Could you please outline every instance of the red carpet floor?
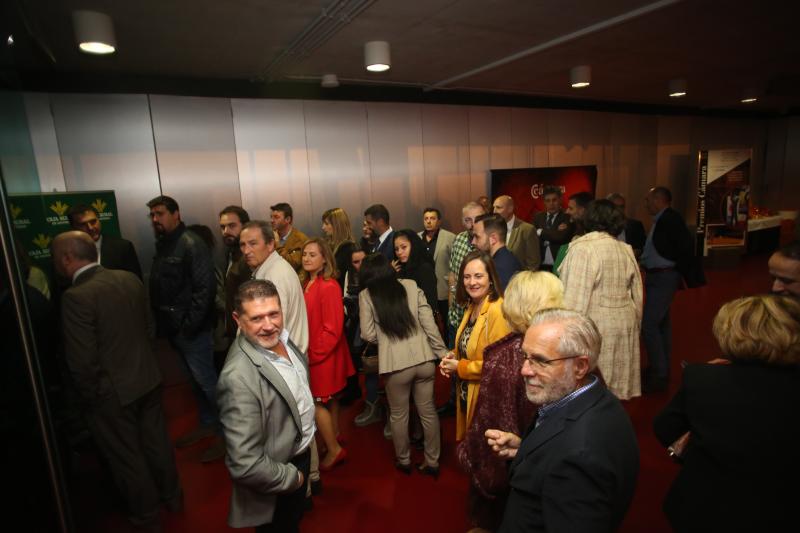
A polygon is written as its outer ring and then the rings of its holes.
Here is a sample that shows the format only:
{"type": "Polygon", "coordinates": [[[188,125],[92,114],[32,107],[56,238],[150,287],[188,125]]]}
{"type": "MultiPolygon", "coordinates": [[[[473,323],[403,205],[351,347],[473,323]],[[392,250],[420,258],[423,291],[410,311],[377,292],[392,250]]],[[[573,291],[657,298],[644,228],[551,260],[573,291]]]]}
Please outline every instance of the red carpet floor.
{"type": "MultiPolygon", "coordinates": [[[[444,419],[442,424],[443,446],[441,475],[437,481],[422,475],[404,476],[393,469],[393,449],[391,443],[383,438],[381,425],[358,428],[351,422],[362,406],[357,404],[342,410],[341,422],[349,456],[348,462],[329,473],[323,473],[323,493],[314,498],[314,510],[304,518],[301,529],[304,533],[359,532],[463,532],[467,530],[466,509],[468,478],[459,470],[454,453],[454,418],[444,419]]],[[[670,531],[661,510],[661,503],[677,469],[652,434],[651,425],[654,415],[663,407],[679,384],[680,361],[700,362],[715,357],[719,352],[711,334],[711,321],[721,303],[740,296],[769,291],[770,281],[766,265],[768,256],[745,257],[736,270],[708,271],[708,287],[679,292],[672,305],[673,335],[673,380],[670,393],[650,395],[625,403],[638,435],[641,457],[641,467],[636,495],[621,532],[670,531]]],[[[226,521],[231,484],[222,461],[206,465],[199,463],[203,443],[175,452],[186,497],[186,510],[181,514],[162,513],[164,531],[179,533],[219,532],[228,530],[226,521]]],[[[74,517],[80,531],[133,531],[124,519],[113,491],[90,460],[82,460],[80,474],[72,489],[74,517]]],[[[165,349],[160,352],[166,379],[165,408],[173,438],[194,426],[196,416],[191,392],[174,353],[165,349]]],[[[445,399],[450,385],[437,375],[437,395],[440,402],[445,399]]]]}

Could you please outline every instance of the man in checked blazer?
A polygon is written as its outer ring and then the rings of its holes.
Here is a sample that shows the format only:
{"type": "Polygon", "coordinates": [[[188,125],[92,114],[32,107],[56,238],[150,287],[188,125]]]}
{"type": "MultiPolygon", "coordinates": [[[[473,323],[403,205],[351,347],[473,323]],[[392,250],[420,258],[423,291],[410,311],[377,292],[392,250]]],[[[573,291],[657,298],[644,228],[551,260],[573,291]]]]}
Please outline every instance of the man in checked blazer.
{"type": "Polygon", "coordinates": [[[289,338],[288,331],[284,328],[280,297],[274,283],[266,280],[251,280],[241,285],[236,295],[234,317],[241,331],[231,346],[217,386],[217,397],[227,452],[225,461],[233,482],[228,522],[231,527],[255,527],[257,532],[297,532],[304,510],[307,483],[310,467],[310,444],[314,437],[314,401],[309,387],[307,356],[289,338]]]}
{"type": "Polygon", "coordinates": [[[98,264],[95,242],[83,231],[70,231],[56,236],[51,247],[55,270],[73,283],[62,295],[61,303],[65,358],[91,434],[128,506],[129,520],[136,526],[154,526],[158,520],[160,507],[163,502],[171,510],[180,510],[183,498],[162,406],[162,378],[151,345],[154,329],[146,301],[146,293],[142,282],[129,272],[107,269],[98,264]]]}
{"type": "Polygon", "coordinates": [[[512,460],[509,469],[509,493],[500,532],[591,531],[608,532],[617,530],[631,502],[638,474],[639,456],[636,438],[630,419],[617,399],[598,378],[590,373],[596,366],[601,344],[600,335],[592,320],[572,310],[548,309],[535,314],[522,343],[523,360],[521,373],[525,382],[527,399],[538,406],[538,417],[522,437],[496,429],[486,430],[488,444],[499,457],[512,460]]]}

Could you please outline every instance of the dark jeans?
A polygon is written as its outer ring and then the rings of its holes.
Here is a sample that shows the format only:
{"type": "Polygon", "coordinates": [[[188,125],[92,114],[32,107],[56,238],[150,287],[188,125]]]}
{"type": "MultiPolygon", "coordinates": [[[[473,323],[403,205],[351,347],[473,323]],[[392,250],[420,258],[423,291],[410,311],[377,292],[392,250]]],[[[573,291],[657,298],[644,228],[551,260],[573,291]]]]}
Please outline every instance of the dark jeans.
{"type": "Polygon", "coordinates": [[[645,281],[645,302],[642,323],[642,335],[648,354],[650,378],[667,379],[670,371],[671,333],[670,308],[673,297],[679,286],[680,280],[680,274],[674,270],[667,270],[647,273],[645,281]]]}
{"type": "Polygon", "coordinates": [[[191,377],[192,390],[197,400],[200,426],[211,427],[219,430],[220,426],[216,403],[216,386],[218,377],[214,364],[214,358],[212,332],[209,328],[192,337],[187,337],[181,334],[175,335],[169,339],[172,346],[180,352],[191,377]]]}
{"type": "Polygon", "coordinates": [[[289,461],[296,466],[303,474],[305,481],[302,486],[290,493],[279,495],[276,501],[275,511],[272,522],[255,527],[255,533],[299,533],[299,525],[304,513],[307,483],[309,478],[310,464],[310,450],[306,451],[289,461]]]}

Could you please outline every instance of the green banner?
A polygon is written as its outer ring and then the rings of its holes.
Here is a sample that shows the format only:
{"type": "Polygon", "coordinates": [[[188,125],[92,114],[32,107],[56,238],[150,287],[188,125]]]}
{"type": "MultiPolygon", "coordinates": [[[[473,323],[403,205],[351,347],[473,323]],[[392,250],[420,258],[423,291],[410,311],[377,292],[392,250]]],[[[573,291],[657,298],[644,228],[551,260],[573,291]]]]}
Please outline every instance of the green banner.
{"type": "Polygon", "coordinates": [[[52,273],[52,265],[49,246],[55,236],[70,229],[67,213],[72,206],[83,204],[92,206],[98,213],[104,235],[120,236],[116,201],[114,191],[61,192],[34,194],[13,194],[9,196],[9,206],[17,239],[21,242],[24,250],[30,259],[31,264],[40,268],[48,273],[52,273]]]}

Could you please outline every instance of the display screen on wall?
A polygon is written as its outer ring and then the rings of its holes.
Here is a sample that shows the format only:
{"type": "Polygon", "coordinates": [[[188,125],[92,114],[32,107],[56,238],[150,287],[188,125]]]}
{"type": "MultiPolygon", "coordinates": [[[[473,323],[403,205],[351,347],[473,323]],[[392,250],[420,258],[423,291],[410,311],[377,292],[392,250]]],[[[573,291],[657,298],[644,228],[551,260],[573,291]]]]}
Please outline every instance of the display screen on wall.
{"type": "Polygon", "coordinates": [[[31,263],[47,272],[53,272],[50,253],[50,244],[55,236],[70,229],[67,213],[73,206],[82,204],[93,207],[98,213],[104,235],[120,236],[116,202],[114,191],[86,191],[82,192],[67,192],[9,195],[9,209],[11,213],[16,237],[20,242],[31,263]]]}
{"type": "Polygon", "coordinates": [[[579,192],[588,192],[594,196],[596,188],[597,172],[596,165],[586,166],[552,167],[491,170],[491,184],[492,198],[502,195],[508,195],[514,199],[515,209],[515,215],[526,221],[531,221],[535,213],[544,211],[543,194],[544,189],[549,186],[556,186],[560,188],[563,194],[562,199],[562,207],[566,208],[569,196],[579,192]]]}
{"type": "Polygon", "coordinates": [[[746,238],[750,196],[750,181],[751,149],[732,149],[730,150],[717,150],[701,151],[699,155],[698,176],[698,211],[697,218],[698,246],[706,256],[709,248],[732,247],[744,247],[746,238]]]}

